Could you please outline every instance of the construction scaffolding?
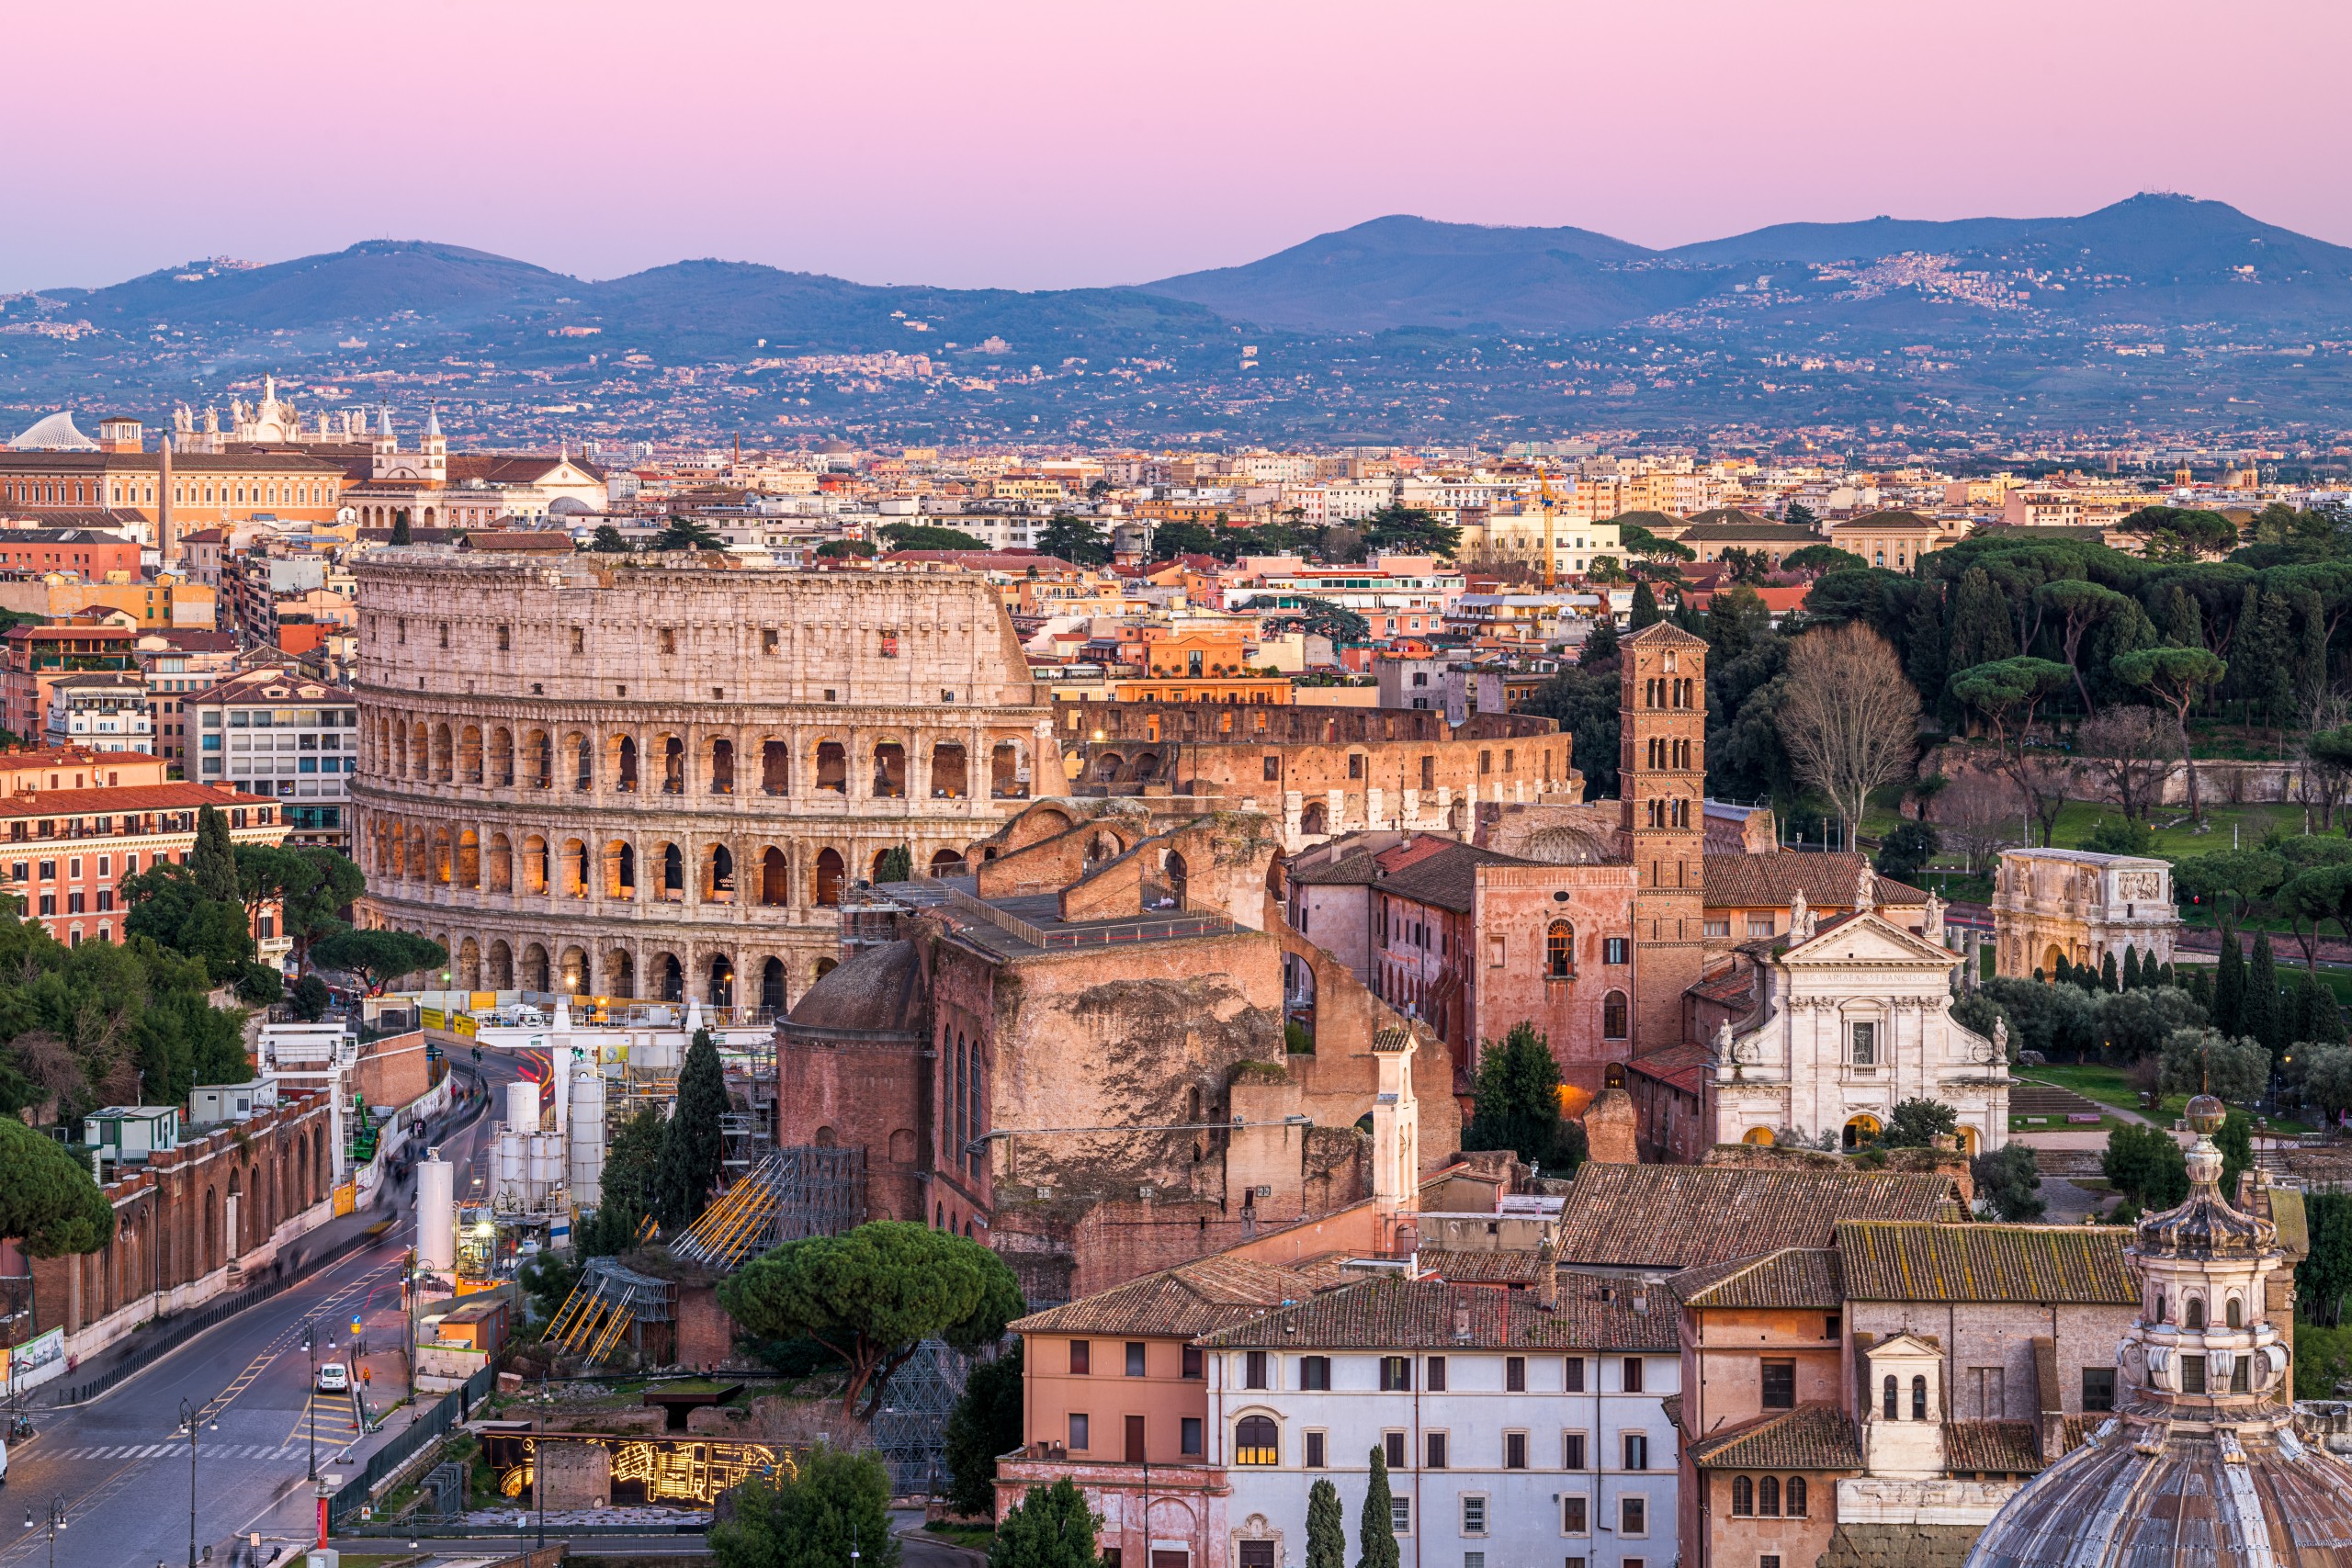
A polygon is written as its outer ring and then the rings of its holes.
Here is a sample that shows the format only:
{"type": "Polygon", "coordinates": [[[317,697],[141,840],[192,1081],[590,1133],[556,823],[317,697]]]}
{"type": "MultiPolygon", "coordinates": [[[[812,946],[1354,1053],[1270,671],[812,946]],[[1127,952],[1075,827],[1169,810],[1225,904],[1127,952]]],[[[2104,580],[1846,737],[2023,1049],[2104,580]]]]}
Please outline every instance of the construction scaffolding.
{"type": "Polygon", "coordinates": [[[602,1361],[616,1348],[624,1333],[628,1334],[633,1348],[642,1348],[641,1327],[646,1322],[669,1323],[674,1317],[675,1286],[670,1281],[639,1274],[607,1257],[588,1259],[580,1280],[547,1327],[543,1339],[563,1354],[582,1355],[592,1361],[602,1361]]]}
{"type": "Polygon", "coordinates": [[[882,1404],[870,1424],[869,1434],[874,1449],[891,1471],[894,1493],[903,1495],[937,1495],[946,1480],[944,1460],[944,1428],[950,1413],[962,1393],[975,1359],[935,1339],[925,1339],[888,1381],[882,1404]]]}
{"type": "Polygon", "coordinates": [[[769,1151],[731,1185],[671,1247],[672,1257],[724,1272],[734,1269],[749,1256],[784,1243],[820,1235],[837,1235],[854,1227],[864,1219],[865,1164],[863,1148],[798,1145],[769,1151]]]}

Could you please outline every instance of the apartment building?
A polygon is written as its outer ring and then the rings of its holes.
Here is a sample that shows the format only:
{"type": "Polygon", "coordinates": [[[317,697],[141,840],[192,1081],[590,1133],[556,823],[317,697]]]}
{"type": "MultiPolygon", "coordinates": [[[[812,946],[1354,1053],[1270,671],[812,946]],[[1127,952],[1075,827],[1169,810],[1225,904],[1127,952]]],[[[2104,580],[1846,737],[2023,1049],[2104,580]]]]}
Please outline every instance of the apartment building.
{"type": "Polygon", "coordinates": [[[228,784],[239,793],[282,803],[278,818],[296,845],[323,845],[348,852],[352,824],[347,785],[358,764],[358,725],[356,701],[348,690],[301,678],[282,669],[258,669],[233,674],[187,699],[183,705],[195,742],[193,776],[201,784],[228,784]]]}
{"type": "Polygon", "coordinates": [[[1330,1479],[1350,1520],[1362,1513],[1374,1449],[1389,1471],[1391,1522],[1407,1561],[1424,1568],[1482,1568],[1561,1562],[1568,1568],[1665,1568],[1675,1561],[1675,1437],[1663,1403],[1679,1392],[1681,1373],[1671,1300],[1654,1287],[1591,1273],[1539,1274],[1532,1290],[1398,1277],[1367,1279],[1202,1337],[1207,1370],[1209,1463],[1222,1469],[1231,1492],[1225,1507],[1239,1563],[1250,1568],[1295,1568],[1304,1562],[1306,1495],[1313,1480],[1330,1479]]]}
{"type": "MultiPolygon", "coordinates": [[[[113,765],[113,754],[101,754],[77,769],[67,761],[31,772],[91,780],[82,787],[45,787],[11,794],[0,807],[0,831],[6,838],[1,890],[18,898],[23,916],[39,920],[53,938],[75,946],[85,939],[112,942],[120,931],[124,909],[117,888],[121,878],[166,861],[185,863],[193,845],[198,811],[209,804],[227,816],[233,841],[276,845],[285,837],[274,803],[225,789],[187,783],[112,782],[141,770],[113,765]]],[[[266,924],[254,934],[263,939],[283,952],[285,940],[266,924]]],[[[157,774],[161,764],[138,759],[157,774]]]]}

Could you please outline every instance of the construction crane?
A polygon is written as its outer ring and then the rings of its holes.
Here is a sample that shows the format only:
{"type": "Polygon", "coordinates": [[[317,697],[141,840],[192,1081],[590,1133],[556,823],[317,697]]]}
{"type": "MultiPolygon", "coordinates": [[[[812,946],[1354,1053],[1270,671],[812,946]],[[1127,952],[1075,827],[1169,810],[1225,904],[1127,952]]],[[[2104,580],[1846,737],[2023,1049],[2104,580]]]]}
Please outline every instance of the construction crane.
{"type": "Polygon", "coordinates": [[[1544,546],[1543,585],[1547,593],[1555,588],[1555,569],[1554,515],[1554,499],[1543,464],[1536,464],[1540,496],[1544,512],[1544,546]]]}

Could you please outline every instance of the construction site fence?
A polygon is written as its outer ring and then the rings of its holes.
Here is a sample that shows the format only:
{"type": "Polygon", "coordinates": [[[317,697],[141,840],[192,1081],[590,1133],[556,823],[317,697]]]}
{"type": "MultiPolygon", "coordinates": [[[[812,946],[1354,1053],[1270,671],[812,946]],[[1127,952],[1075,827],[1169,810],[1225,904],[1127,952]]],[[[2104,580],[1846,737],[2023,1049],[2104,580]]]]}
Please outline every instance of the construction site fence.
{"type": "Polygon", "coordinates": [[[379,1483],[398,1472],[429,1443],[434,1443],[468,1418],[473,1404],[487,1397],[496,1387],[497,1370],[494,1364],[484,1368],[429,1408],[418,1413],[404,1430],[370,1455],[361,1473],[347,1480],[329,1499],[330,1523],[339,1523],[368,1505],[379,1483]]]}

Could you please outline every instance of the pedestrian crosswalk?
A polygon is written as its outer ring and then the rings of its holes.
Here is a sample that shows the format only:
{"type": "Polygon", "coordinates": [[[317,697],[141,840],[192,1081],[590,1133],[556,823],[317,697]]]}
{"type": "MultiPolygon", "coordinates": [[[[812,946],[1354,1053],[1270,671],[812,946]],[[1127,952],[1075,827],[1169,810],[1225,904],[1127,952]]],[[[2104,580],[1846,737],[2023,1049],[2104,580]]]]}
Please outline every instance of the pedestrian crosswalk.
{"type": "MultiPolygon", "coordinates": [[[[161,1443],[77,1447],[48,1450],[40,1457],[62,1461],[117,1461],[151,1459],[172,1453],[185,1458],[188,1446],[183,1441],[161,1443]]],[[[309,1450],[302,1445],[207,1443],[198,1450],[200,1462],[226,1460],[261,1461],[300,1457],[309,1450]]]]}

